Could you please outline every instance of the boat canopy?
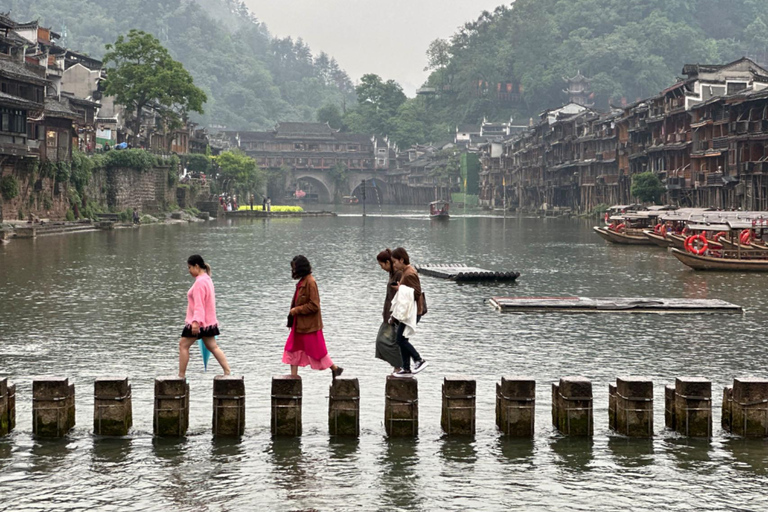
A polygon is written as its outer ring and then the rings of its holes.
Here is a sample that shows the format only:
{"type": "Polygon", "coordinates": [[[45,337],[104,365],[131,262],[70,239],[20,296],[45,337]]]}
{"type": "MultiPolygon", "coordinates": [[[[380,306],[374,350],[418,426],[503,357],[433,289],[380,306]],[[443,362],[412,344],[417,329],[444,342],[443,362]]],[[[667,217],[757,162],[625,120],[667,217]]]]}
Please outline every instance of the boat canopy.
{"type": "Polygon", "coordinates": [[[718,232],[723,231],[728,232],[731,228],[726,224],[689,224],[688,227],[691,231],[709,231],[718,232]]]}

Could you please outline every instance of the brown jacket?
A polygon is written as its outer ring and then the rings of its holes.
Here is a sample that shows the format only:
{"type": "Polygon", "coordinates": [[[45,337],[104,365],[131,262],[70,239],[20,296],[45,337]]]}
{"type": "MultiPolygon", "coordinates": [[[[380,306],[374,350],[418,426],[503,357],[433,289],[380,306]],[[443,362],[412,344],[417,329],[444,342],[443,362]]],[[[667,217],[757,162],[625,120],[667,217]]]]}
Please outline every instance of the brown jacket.
{"type": "Polygon", "coordinates": [[[420,282],[417,271],[410,264],[403,269],[400,284],[410,287],[414,290],[414,299],[418,305],[417,312],[418,315],[423,315],[423,303],[421,299],[422,293],[420,282]]]}
{"type": "Polygon", "coordinates": [[[311,274],[304,277],[300,282],[295,298],[291,303],[291,310],[295,315],[289,314],[287,327],[292,327],[294,318],[296,318],[296,332],[301,333],[309,333],[321,330],[323,326],[321,313],[319,292],[314,278],[311,274]]]}

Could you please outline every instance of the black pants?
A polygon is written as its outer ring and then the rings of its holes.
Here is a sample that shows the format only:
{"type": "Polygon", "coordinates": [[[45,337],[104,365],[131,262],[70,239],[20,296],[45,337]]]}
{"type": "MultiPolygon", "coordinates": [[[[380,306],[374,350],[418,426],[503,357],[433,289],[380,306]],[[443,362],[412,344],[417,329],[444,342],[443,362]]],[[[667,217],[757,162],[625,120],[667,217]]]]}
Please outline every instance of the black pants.
{"type": "MultiPolygon", "coordinates": [[[[418,361],[422,358],[417,351],[409,341],[409,339],[404,337],[404,331],[407,326],[403,323],[399,322],[397,325],[396,338],[397,344],[399,345],[403,362],[403,369],[410,371],[410,360],[418,361]]],[[[417,324],[420,319],[420,317],[417,317],[417,324]]]]}

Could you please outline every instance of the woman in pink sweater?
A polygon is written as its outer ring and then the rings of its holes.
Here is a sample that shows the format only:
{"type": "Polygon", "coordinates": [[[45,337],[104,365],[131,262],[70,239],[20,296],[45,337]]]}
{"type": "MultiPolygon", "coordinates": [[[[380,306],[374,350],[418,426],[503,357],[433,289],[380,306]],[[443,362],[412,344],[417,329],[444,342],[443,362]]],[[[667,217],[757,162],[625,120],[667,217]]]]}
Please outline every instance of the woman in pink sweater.
{"type": "Polygon", "coordinates": [[[191,255],[187,261],[189,272],[196,280],[187,293],[188,305],[184,327],[179,344],[179,377],[184,378],[189,358],[189,351],[192,344],[198,339],[202,339],[206,347],[213,355],[222,367],[225,375],[230,375],[230,369],[225,355],[216,342],[216,337],[219,333],[215,307],[215,295],[214,286],[210,277],[211,269],[200,255],[191,255]]]}

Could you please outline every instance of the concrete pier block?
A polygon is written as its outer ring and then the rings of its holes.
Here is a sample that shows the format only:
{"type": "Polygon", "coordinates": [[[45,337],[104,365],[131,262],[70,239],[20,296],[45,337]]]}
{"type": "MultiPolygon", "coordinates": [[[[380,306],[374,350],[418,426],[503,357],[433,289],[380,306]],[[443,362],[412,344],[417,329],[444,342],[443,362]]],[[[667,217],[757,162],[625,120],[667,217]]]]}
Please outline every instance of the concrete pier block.
{"type": "Polygon", "coordinates": [[[732,386],[724,387],[722,405],[721,425],[723,429],[728,432],[732,432],[732,412],[733,390],[732,386]]]}
{"type": "Polygon", "coordinates": [[[245,426],[245,388],[243,376],[222,375],[214,377],[213,388],[213,435],[217,437],[239,437],[244,434],[245,426]]]}
{"type": "Polygon", "coordinates": [[[645,377],[631,376],[633,377],[617,377],[616,392],[616,431],[629,437],[653,437],[653,381],[645,377]]]}
{"type": "Polygon", "coordinates": [[[359,383],[357,378],[342,378],[340,377],[333,380],[329,390],[329,433],[333,436],[337,436],[358,437],[360,432],[360,392],[359,383]]]}
{"type": "Polygon", "coordinates": [[[172,437],[182,437],[186,435],[189,422],[189,385],[184,378],[173,377],[156,377],[155,384],[153,430],[155,436],[172,437]]]}
{"type": "Polygon", "coordinates": [[[712,404],[711,381],[697,377],[680,377],[675,380],[675,405],[674,409],[675,425],[675,430],[684,435],[694,437],[712,437],[712,404]]]}
{"type": "Polygon", "coordinates": [[[449,435],[474,435],[475,431],[476,396],[476,381],[470,377],[462,376],[450,376],[444,378],[442,389],[442,404],[441,425],[444,432],[449,435]]]}
{"type": "Polygon", "coordinates": [[[609,428],[613,430],[617,430],[616,416],[617,400],[617,388],[615,384],[609,384],[609,395],[608,410],[609,428]]]}
{"type": "Polygon", "coordinates": [[[385,429],[388,436],[393,437],[414,437],[418,435],[418,383],[416,379],[395,377],[387,376],[385,391],[386,398],[385,403],[385,429]]]}
{"type": "Polygon", "coordinates": [[[674,430],[676,429],[675,419],[675,386],[671,385],[665,385],[665,426],[667,429],[674,430]]]}
{"type": "Polygon", "coordinates": [[[551,388],[551,397],[552,411],[551,415],[552,419],[552,425],[556,428],[558,428],[558,413],[560,406],[560,400],[559,383],[552,383],[551,388]]]}
{"type": "Polygon", "coordinates": [[[7,435],[11,430],[10,425],[9,410],[8,389],[7,378],[0,379],[0,436],[7,435]]]}
{"type": "Polygon", "coordinates": [[[272,377],[272,400],[271,431],[273,436],[300,436],[302,433],[302,381],[300,376],[283,375],[272,377]]]}
{"type": "Polygon", "coordinates": [[[504,435],[512,437],[533,437],[535,417],[535,379],[527,377],[512,376],[508,377],[502,377],[501,382],[496,384],[496,424],[498,428],[504,435]]]}
{"type": "Polygon", "coordinates": [[[731,420],[732,424],[732,433],[745,437],[768,437],[768,379],[756,378],[734,378],[731,420]]]}
{"type": "Polygon", "coordinates": [[[593,403],[592,384],[590,380],[584,377],[575,376],[561,378],[557,390],[557,427],[564,435],[579,436],[593,436],[593,403]]]}
{"type": "Polygon", "coordinates": [[[14,431],[16,424],[16,384],[9,384],[7,388],[8,390],[8,411],[7,411],[9,426],[9,431],[14,431]]]}
{"type": "Polygon", "coordinates": [[[67,378],[57,377],[50,377],[33,380],[33,433],[40,437],[63,437],[74,425],[74,384],[70,385],[67,378]]]}
{"type": "Polygon", "coordinates": [[[94,434],[108,436],[126,436],[132,424],[132,396],[131,385],[127,377],[100,377],[95,380],[94,385],[94,434]]]}

